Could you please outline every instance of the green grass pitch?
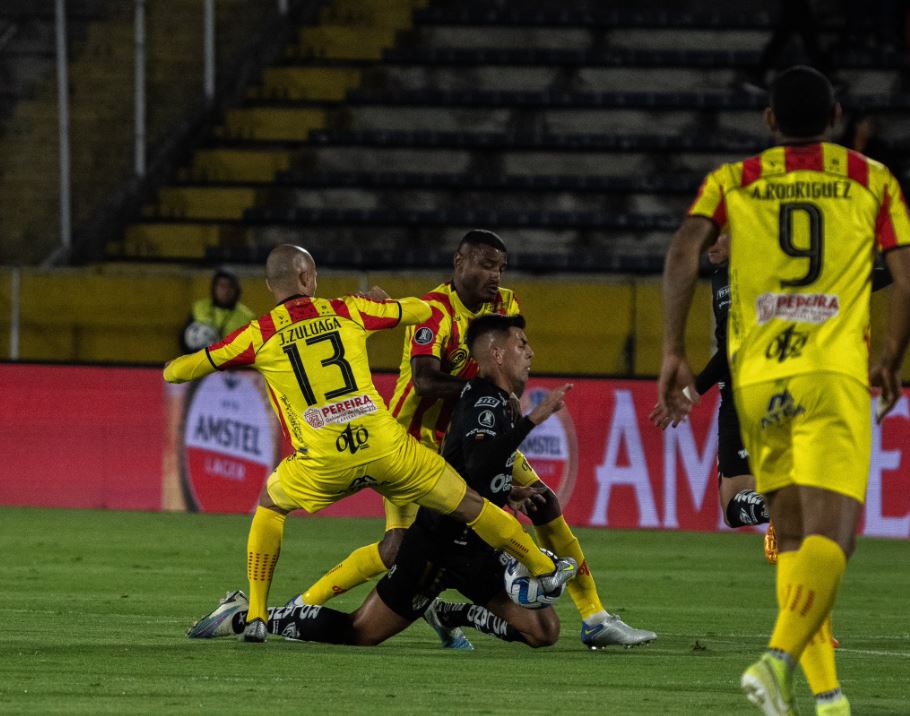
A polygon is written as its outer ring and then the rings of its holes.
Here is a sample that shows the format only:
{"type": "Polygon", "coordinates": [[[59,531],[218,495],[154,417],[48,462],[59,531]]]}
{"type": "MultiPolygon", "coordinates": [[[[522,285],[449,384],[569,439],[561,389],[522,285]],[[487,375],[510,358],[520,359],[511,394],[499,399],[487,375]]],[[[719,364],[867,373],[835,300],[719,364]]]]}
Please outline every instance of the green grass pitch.
{"type": "MultiPolygon", "coordinates": [[[[578,640],[579,621],[568,596],[559,604],[563,637],[555,647],[536,651],[471,632],[476,652],[448,652],[439,648],[434,634],[422,621],[381,646],[370,649],[286,642],[275,637],[264,645],[247,645],[234,640],[188,641],[183,634],[193,619],[209,611],[227,590],[245,586],[244,553],[249,517],[0,508],[0,543],[5,565],[0,583],[0,713],[332,713],[493,714],[504,713],[711,714],[752,713],[738,689],[739,674],[760,652],[773,622],[773,570],[763,562],[759,534],[708,534],[578,529],[578,533],[606,603],[633,624],[657,631],[657,642],[635,650],[586,651],[578,640]]],[[[841,591],[833,626],[843,645],[838,654],[840,675],[856,714],[908,714],[907,677],[910,672],[910,622],[906,616],[910,586],[910,542],[861,539],[841,591]]],[[[290,519],[272,593],[274,603],[285,601],[356,546],[375,540],[383,528],[378,520],[290,519]]],[[[354,609],[366,593],[362,588],[333,601],[332,607],[354,609]]],[[[802,676],[796,685],[803,714],[815,712],[802,676]]]]}

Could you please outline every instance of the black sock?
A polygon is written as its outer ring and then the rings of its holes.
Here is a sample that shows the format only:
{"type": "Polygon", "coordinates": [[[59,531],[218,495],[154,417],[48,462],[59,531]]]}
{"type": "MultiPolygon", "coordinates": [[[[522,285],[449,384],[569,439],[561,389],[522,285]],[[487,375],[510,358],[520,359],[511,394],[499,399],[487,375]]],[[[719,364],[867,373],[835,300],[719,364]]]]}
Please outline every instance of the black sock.
{"type": "Polygon", "coordinates": [[[742,490],[731,499],[726,508],[726,516],[731,527],[737,527],[769,523],[769,516],[763,496],[753,490],[742,490]]]}
{"type": "Polygon", "coordinates": [[[342,612],[322,606],[302,605],[269,609],[268,632],[297,640],[339,644],[351,644],[355,643],[351,626],[350,614],[342,612]]]}
{"type": "Polygon", "coordinates": [[[453,603],[438,601],[437,606],[437,612],[442,623],[446,628],[461,627],[469,627],[490,635],[505,641],[515,641],[527,643],[523,635],[505,620],[497,616],[487,609],[479,605],[468,603],[453,603]]]}

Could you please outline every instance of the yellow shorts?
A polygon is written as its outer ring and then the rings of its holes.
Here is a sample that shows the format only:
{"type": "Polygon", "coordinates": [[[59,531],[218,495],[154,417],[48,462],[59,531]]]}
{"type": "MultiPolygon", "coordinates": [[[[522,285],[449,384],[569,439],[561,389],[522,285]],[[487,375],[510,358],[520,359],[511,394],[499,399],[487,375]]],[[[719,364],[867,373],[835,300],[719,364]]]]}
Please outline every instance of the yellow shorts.
{"type": "Polygon", "coordinates": [[[869,473],[871,449],[871,402],[868,389],[859,381],[846,375],[827,372],[798,375],[779,380],[744,386],[735,390],[735,402],[741,425],[743,442],[749,454],[758,492],[770,493],[789,485],[811,486],[834,491],[864,502],[869,473]]]}
{"type": "MultiPolygon", "coordinates": [[[[385,529],[387,532],[394,529],[406,529],[415,521],[419,505],[415,503],[402,505],[397,505],[386,498],[384,502],[386,521],[385,529]]],[[[517,485],[524,486],[532,484],[540,479],[523,454],[518,452],[513,469],[512,482],[517,485]]]]}
{"type": "Polygon", "coordinates": [[[419,505],[416,503],[411,503],[404,505],[396,505],[387,498],[383,500],[386,519],[385,531],[389,531],[395,529],[407,529],[415,521],[419,505]]]}
{"type": "Polygon", "coordinates": [[[302,509],[314,513],[364,488],[374,489],[396,505],[421,504],[444,514],[452,512],[463,499],[467,489],[466,483],[440,456],[403,432],[395,451],[357,466],[340,465],[336,468],[316,464],[298,452],[282,460],[270,476],[267,484],[268,494],[277,506],[286,510],[302,509]]]}

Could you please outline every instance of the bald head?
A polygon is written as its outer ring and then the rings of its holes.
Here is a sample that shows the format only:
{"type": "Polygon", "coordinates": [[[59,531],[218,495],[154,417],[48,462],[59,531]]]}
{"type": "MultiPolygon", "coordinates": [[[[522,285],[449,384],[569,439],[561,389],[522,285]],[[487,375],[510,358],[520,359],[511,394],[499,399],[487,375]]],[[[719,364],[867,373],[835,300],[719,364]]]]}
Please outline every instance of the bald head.
{"type": "Polygon", "coordinates": [[[270,253],[266,261],[266,280],[268,288],[279,302],[293,295],[300,294],[307,296],[315,295],[316,285],[316,271],[315,262],[309,252],[299,246],[288,244],[283,244],[275,247],[270,253]]]}

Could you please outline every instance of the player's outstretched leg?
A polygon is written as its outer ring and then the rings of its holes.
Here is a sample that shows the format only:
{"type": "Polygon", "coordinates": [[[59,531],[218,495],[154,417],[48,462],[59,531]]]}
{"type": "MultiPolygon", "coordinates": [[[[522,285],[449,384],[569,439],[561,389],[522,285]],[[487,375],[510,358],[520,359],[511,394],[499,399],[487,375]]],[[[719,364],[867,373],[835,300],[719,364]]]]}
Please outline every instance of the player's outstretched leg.
{"type": "Polygon", "coordinates": [[[557,496],[540,481],[538,490],[545,500],[531,516],[541,545],[556,553],[574,559],[579,566],[577,577],[568,583],[567,588],[572,599],[582,618],[581,642],[593,650],[614,645],[629,647],[646,644],[656,639],[656,634],[652,631],[639,629],[629,626],[618,617],[605,610],[599,597],[596,584],[578,540],[563,517],[557,496]]]}
{"type": "Polygon", "coordinates": [[[836,671],[834,647],[834,639],[831,632],[831,620],[830,615],[805,647],[799,662],[811,690],[816,700],[817,713],[834,715],[849,714],[849,703],[841,690],[836,671]]]}
{"type": "Polygon", "coordinates": [[[267,634],[267,599],[275,567],[279,557],[286,517],[286,513],[278,508],[267,507],[260,505],[256,511],[249,531],[247,550],[247,571],[250,592],[249,601],[249,613],[245,629],[241,639],[248,642],[264,642],[267,634]]]}
{"type": "Polygon", "coordinates": [[[212,638],[236,635],[242,633],[245,623],[249,603],[245,594],[240,589],[227,593],[225,597],[220,601],[218,607],[210,613],[196,621],[188,630],[186,634],[187,638],[194,639],[212,638]]]}
{"type": "Polygon", "coordinates": [[[386,572],[388,568],[381,556],[379,542],[357,548],[343,560],[327,572],[304,592],[299,595],[299,603],[320,605],[339,595],[344,593],[355,587],[379,576],[386,572]]]}
{"type": "Polygon", "coordinates": [[[503,595],[494,598],[485,606],[469,603],[457,603],[447,602],[437,599],[433,600],[427,610],[445,629],[464,628],[471,628],[504,641],[524,643],[534,648],[549,646],[555,643],[559,636],[559,620],[554,610],[549,607],[533,610],[520,607],[503,595]]]}
{"type": "Polygon", "coordinates": [[[422,617],[438,635],[444,648],[459,650],[474,650],[473,646],[459,625],[444,623],[440,614],[446,604],[438,599],[432,599],[422,617]]]}

